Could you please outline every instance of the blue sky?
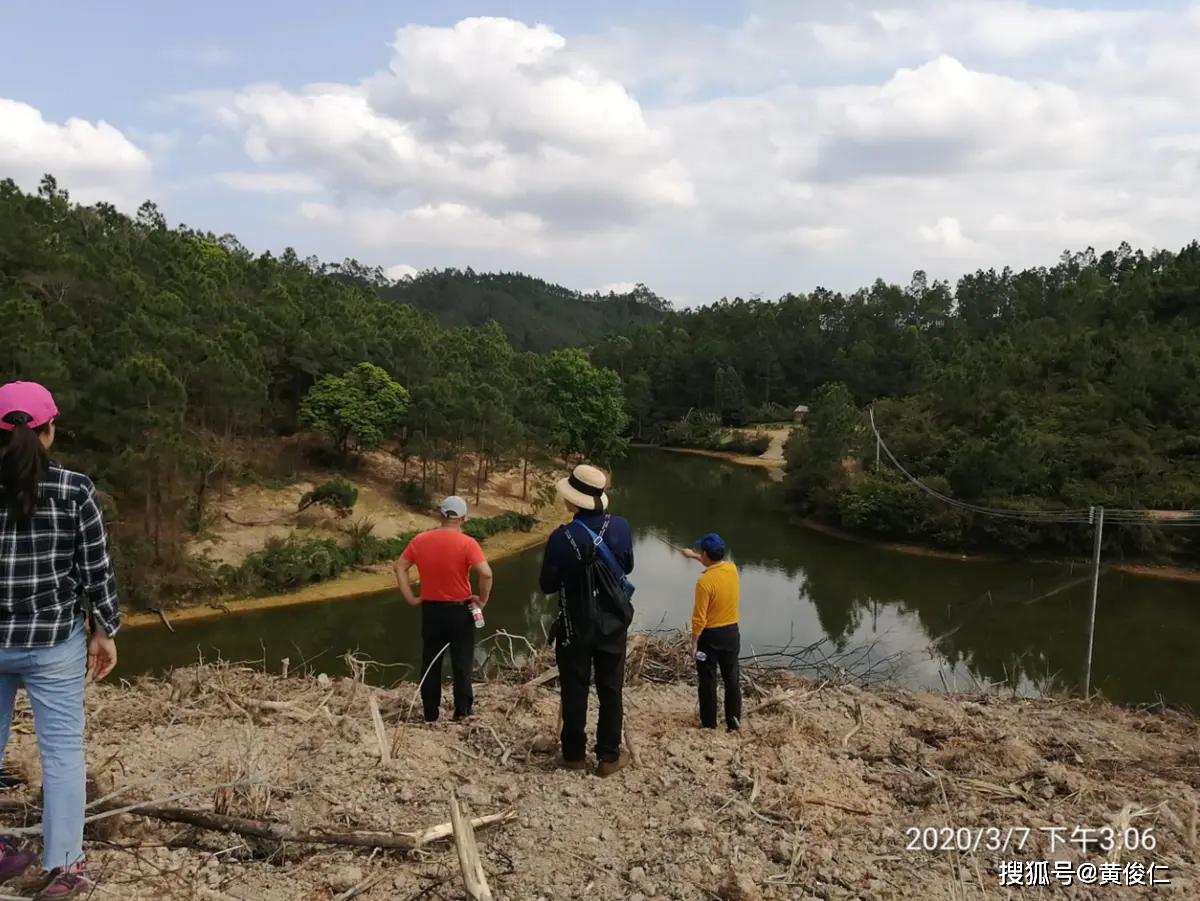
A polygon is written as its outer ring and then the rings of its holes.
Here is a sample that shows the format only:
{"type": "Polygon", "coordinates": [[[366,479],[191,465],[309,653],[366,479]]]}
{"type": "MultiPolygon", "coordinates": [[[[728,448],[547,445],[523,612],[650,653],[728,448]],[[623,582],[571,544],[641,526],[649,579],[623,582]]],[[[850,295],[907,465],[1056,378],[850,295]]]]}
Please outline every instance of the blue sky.
{"type": "Polygon", "coordinates": [[[201,5],[145,2],[9,4],[0,15],[0,174],[30,188],[49,169],[84,203],[109,198],[127,210],[152,197],[171,221],[238,235],[253,250],[295,248],[333,260],[350,255],[398,274],[447,265],[524,270],[584,290],[642,281],[679,303],[830,287],[852,289],[880,276],[904,282],[917,267],[948,279],[980,266],[1051,263],[1063,249],[1090,246],[1176,247],[1196,237],[1190,207],[1200,181],[1200,92],[1192,71],[1200,34],[1200,4],[986,0],[883,2],[608,3],[352,3],[297,12],[295,3],[221,0],[201,5]]]}

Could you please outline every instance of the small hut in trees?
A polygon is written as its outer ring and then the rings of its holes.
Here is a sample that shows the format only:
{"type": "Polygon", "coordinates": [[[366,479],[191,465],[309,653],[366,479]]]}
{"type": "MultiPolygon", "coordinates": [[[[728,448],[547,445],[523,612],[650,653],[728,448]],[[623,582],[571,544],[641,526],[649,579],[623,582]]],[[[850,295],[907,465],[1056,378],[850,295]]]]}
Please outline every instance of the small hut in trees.
{"type": "Polygon", "coordinates": [[[809,412],[809,406],[802,404],[798,404],[793,411],[793,423],[800,424],[805,420],[809,412]]]}

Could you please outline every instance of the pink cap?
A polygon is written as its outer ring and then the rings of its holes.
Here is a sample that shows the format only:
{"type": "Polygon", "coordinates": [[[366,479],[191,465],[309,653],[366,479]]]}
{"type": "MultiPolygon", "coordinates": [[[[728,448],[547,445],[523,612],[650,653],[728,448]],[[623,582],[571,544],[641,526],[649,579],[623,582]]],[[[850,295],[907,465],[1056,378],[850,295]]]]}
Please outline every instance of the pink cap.
{"type": "Polygon", "coordinates": [[[28,426],[33,429],[42,427],[57,417],[59,412],[53,397],[49,391],[40,384],[29,382],[11,382],[0,387],[0,429],[11,432],[15,426],[10,420],[11,414],[24,413],[29,417],[28,426]]]}

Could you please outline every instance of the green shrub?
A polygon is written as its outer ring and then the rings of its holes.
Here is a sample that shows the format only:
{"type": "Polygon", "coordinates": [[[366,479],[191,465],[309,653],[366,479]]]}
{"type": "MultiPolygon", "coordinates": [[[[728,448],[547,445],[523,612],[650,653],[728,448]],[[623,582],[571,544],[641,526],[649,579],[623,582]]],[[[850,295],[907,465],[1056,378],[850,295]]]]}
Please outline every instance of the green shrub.
{"type": "Polygon", "coordinates": [[[356,565],[371,565],[383,562],[393,561],[399,557],[417,532],[407,532],[392,538],[383,539],[373,535],[366,537],[359,545],[354,561],[356,565]]]}
{"type": "MultiPolygon", "coordinates": [[[[968,515],[933,498],[890,470],[869,472],[852,481],[837,498],[838,512],[841,524],[847,528],[892,538],[924,537],[939,545],[958,546],[962,541],[969,522],[968,515]]],[[[944,479],[935,477],[927,480],[928,486],[949,495],[949,488],[944,479]]]]}
{"type": "Polygon", "coordinates": [[[783,423],[790,422],[793,418],[793,408],[772,402],[750,408],[746,418],[748,423],[783,423]]]}
{"type": "Polygon", "coordinates": [[[409,508],[423,512],[432,509],[434,500],[431,492],[418,479],[406,479],[395,484],[394,495],[396,499],[409,508]]]}
{"type": "Polygon", "coordinates": [[[693,412],[677,421],[666,425],[662,431],[662,440],[665,445],[677,447],[715,450],[720,444],[723,433],[720,417],[713,413],[693,412]]]}
{"type": "MultiPolygon", "coordinates": [[[[359,520],[347,528],[348,542],[341,546],[335,538],[300,539],[293,535],[286,539],[275,538],[268,541],[264,548],[248,556],[240,566],[223,565],[212,574],[213,590],[248,595],[291,591],[308,584],[334,579],[353,566],[368,566],[397,559],[417,533],[409,532],[390,538],[381,538],[373,534],[374,524],[368,520],[359,520]]],[[[515,512],[507,512],[496,517],[467,520],[464,532],[481,541],[501,532],[531,530],[538,520],[532,515],[515,512]]]]}
{"type": "Polygon", "coordinates": [[[358,496],[358,488],[346,478],[339,476],[318,486],[313,491],[305,493],[300,502],[300,510],[315,505],[322,505],[330,507],[340,516],[348,516],[355,506],[358,496]]]}
{"type": "Polygon", "coordinates": [[[512,531],[529,532],[538,521],[533,515],[510,511],[494,517],[479,519],[469,519],[464,525],[464,532],[477,540],[481,541],[498,533],[512,531]]]}
{"type": "Polygon", "coordinates": [[[239,568],[240,572],[232,574],[234,583],[252,591],[285,591],[308,584],[336,578],[353,562],[350,553],[333,538],[299,540],[293,536],[286,539],[270,539],[263,549],[249,555],[239,568]]]}

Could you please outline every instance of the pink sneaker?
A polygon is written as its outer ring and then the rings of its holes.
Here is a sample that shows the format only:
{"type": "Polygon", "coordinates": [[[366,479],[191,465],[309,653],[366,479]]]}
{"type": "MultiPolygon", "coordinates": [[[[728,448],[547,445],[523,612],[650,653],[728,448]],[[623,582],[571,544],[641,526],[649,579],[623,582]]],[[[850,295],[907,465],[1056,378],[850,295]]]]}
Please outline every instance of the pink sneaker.
{"type": "Polygon", "coordinates": [[[0,838],[0,883],[4,883],[21,875],[33,863],[34,855],[21,849],[13,842],[6,838],[0,838]]]}
{"type": "Polygon", "coordinates": [[[34,901],[57,901],[91,895],[95,888],[95,881],[81,863],[71,867],[58,868],[49,872],[49,882],[34,897],[34,901]]]}

